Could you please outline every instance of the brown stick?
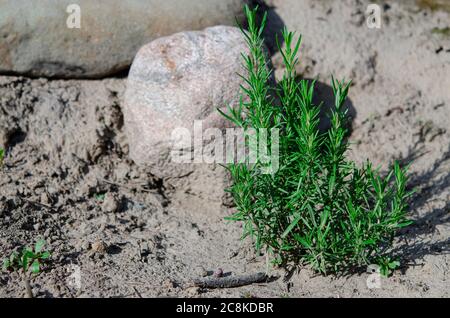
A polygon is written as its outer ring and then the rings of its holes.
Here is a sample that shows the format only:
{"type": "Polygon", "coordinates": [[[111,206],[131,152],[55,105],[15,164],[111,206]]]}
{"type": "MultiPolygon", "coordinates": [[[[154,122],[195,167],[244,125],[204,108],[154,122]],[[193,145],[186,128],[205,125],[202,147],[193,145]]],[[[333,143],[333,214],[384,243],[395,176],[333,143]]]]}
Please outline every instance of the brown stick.
{"type": "Polygon", "coordinates": [[[138,290],[134,285],[133,287],[132,287],[138,297],[139,298],[143,298],[139,291],[138,290]]]}
{"type": "Polygon", "coordinates": [[[219,278],[211,277],[200,279],[195,279],[193,283],[195,286],[203,288],[231,288],[243,286],[248,285],[255,283],[261,283],[267,281],[267,274],[259,272],[259,273],[246,275],[232,276],[223,277],[219,278]]]}
{"type": "Polygon", "coordinates": [[[30,204],[38,206],[51,210],[55,210],[54,208],[46,204],[41,203],[36,201],[30,200],[26,198],[19,196],[19,199],[24,201],[30,204]]]}

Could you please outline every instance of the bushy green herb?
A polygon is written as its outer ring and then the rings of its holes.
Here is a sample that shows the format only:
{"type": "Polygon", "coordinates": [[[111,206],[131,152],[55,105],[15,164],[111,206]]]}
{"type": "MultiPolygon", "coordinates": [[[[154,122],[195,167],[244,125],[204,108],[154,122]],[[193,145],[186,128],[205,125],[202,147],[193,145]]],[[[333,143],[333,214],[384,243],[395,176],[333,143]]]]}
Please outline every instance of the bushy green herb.
{"type": "MultiPolygon", "coordinates": [[[[284,61],[285,71],[283,80],[273,89],[269,84],[271,73],[266,59],[262,35],[266,20],[265,14],[260,27],[256,24],[256,9],[245,7],[248,23],[248,31],[242,31],[249,48],[249,55],[243,55],[244,65],[248,74],[242,77],[246,83],[242,87],[243,94],[239,107],[230,107],[224,116],[245,130],[256,128],[279,128],[279,170],[271,174],[262,173],[268,164],[259,159],[255,164],[235,163],[227,165],[234,183],[228,190],[233,196],[238,211],[227,219],[243,222],[244,228],[243,238],[250,236],[254,241],[257,250],[266,250],[277,264],[293,261],[308,264],[321,273],[341,273],[384,260],[397,230],[410,224],[406,217],[406,198],[411,194],[406,191],[407,175],[397,162],[385,178],[368,162],[359,168],[344,156],[349,146],[346,139],[347,129],[347,111],[344,105],[350,85],[333,78],[331,82],[335,98],[335,105],[330,114],[331,128],[326,132],[320,132],[318,128],[320,105],[313,105],[314,81],[297,80],[296,67],[301,38],[295,40],[295,34],[284,29],[282,35],[286,48],[279,47],[284,61]],[[278,96],[281,105],[277,105],[273,96],[278,96]]],[[[268,150],[270,156],[271,143],[269,137],[268,150]]],[[[395,266],[388,261],[387,269],[395,266]]]]}
{"type": "Polygon", "coordinates": [[[40,272],[41,266],[41,261],[46,260],[50,257],[50,252],[43,250],[45,244],[45,240],[38,240],[35,245],[33,249],[29,247],[24,248],[21,253],[14,252],[7,258],[3,259],[3,270],[7,270],[16,271],[22,269],[26,273],[30,268],[32,273],[37,274],[40,272]]]}

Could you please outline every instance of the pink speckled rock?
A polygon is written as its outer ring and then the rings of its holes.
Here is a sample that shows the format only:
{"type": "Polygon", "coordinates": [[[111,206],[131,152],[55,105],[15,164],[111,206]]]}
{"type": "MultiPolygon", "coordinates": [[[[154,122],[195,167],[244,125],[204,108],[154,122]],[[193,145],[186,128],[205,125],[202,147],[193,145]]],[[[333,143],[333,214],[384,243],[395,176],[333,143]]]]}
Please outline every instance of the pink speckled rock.
{"type": "Polygon", "coordinates": [[[210,127],[224,128],[230,125],[218,112],[216,108],[224,108],[227,104],[235,105],[239,103],[240,85],[244,83],[237,73],[244,73],[240,53],[248,50],[239,28],[218,26],[199,31],[184,32],[157,39],[140,49],[132,65],[128,79],[124,109],[125,126],[130,148],[130,157],[138,164],[155,167],[154,172],[163,176],[167,173],[166,168],[170,167],[170,174],[177,174],[170,162],[171,138],[172,131],[178,127],[184,127],[192,131],[194,120],[203,120],[203,129],[210,127]]]}

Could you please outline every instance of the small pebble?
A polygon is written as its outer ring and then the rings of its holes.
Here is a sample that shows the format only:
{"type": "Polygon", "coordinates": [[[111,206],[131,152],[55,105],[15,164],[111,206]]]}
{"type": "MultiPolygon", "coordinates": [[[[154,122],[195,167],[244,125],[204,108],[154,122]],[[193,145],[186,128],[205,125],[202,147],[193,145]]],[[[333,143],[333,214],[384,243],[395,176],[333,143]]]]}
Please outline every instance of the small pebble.
{"type": "Polygon", "coordinates": [[[219,268],[215,271],[214,272],[213,276],[216,278],[224,277],[223,276],[223,269],[221,268],[219,268]]]}
{"type": "Polygon", "coordinates": [[[47,191],[50,195],[55,194],[58,192],[56,188],[52,187],[47,187],[47,191]]]}
{"type": "Polygon", "coordinates": [[[200,292],[200,289],[197,287],[190,287],[186,289],[186,291],[189,296],[189,297],[193,297],[197,296],[200,292]]]}
{"type": "Polygon", "coordinates": [[[42,204],[44,204],[48,205],[50,202],[49,198],[46,192],[43,192],[41,195],[41,196],[40,200],[42,204]]]}
{"type": "Polygon", "coordinates": [[[103,254],[106,253],[107,248],[106,244],[102,241],[97,241],[93,243],[91,247],[91,250],[95,253],[103,254]]]}
{"type": "Polygon", "coordinates": [[[111,193],[107,193],[105,196],[105,197],[102,204],[102,208],[103,212],[108,213],[112,213],[116,212],[119,208],[119,203],[117,199],[111,193]]]}
{"type": "Polygon", "coordinates": [[[87,242],[83,242],[81,245],[81,248],[84,250],[89,250],[90,246],[91,247],[90,243],[86,241],[87,242]]]}

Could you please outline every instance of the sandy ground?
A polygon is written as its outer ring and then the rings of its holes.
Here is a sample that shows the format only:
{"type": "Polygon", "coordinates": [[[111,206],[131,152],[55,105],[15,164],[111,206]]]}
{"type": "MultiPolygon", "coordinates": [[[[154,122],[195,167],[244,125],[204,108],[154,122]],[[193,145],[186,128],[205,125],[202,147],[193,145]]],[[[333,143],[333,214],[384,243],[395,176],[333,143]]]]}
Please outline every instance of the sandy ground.
{"type": "MultiPolygon", "coordinates": [[[[369,273],[362,273],[341,277],[315,275],[309,268],[272,269],[271,273],[275,278],[272,282],[231,289],[203,290],[189,287],[191,280],[200,276],[204,270],[214,270],[219,267],[232,275],[266,271],[265,256],[255,256],[248,241],[240,242],[241,225],[226,222],[222,219],[233,211],[222,204],[221,183],[200,184],[195,174],[189,176],[191,187],[184,180],[163,180],[155,178],[150,171],[135,165],[127,158],[128,149],[121,110],[126,77],[91,81],[34,79],[0,76],[0,141],[8,150],[0,176],[0,255],[4,256],[21,246],[42,237],[47,240],[53,258],[43,272],[30,282],[36,297],[138,297],[167,296],[211,297],[450,297],[450,115],[450,36],[436,31],[449,27],[450,18],[444,4],[435,12],[423,5],[431,1],[420,1],[420,8],[412,1],[381,3],[383,20],[381,29],[368,29],[365,23],[364,12],[368,2],[351,0],[337,1],[273,0],[269,18],[268,42],[270,47],[270,31],[284,25],[303,34],[302,58],[298,71],[304,78],[318,78],[317,98],[330,102],[329,75],[353,79],[349,103],[353,111],[352,149],[350,155],[359,162],[368,158],[385,168],[394,160],[412,161],[410,187],[418,189],[411,202],[410,215],[416,223],[398,235],[394,249],[403,266],[389,278],[382,278],[380,288],[369,289],[366,283],[369,273]],[[73,277],[81,278],[78,286],[73,277]]],[[[19,275],[2,272],[0,276],[0,297],[21,297],[26,293],[19,275]]],[[[280,57],[274,49],[272,59],[278,77],[283,72],[280,57]]]]}

